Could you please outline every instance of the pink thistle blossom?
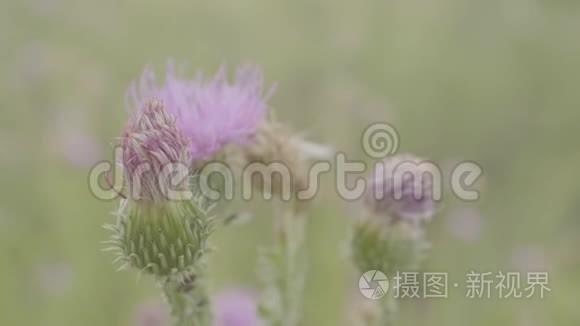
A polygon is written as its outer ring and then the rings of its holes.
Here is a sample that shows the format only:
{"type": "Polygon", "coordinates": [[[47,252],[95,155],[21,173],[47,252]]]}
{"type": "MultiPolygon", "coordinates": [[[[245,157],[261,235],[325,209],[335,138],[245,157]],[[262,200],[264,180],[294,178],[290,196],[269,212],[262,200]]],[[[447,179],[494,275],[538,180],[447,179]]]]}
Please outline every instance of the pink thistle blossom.
{"type": "Polygon", "coordinates": [[[257,129],[265,117],[267,109],[267,101],[273,93],[273,87],[264,97],[263,92],[263,74],[257,66],[249,65],[243,65],[237,68],[233,82],[229,82],[225,66],[221,67],[212,79],[205,80],[200,72],[192,80],[183,78],[174,68],[171,62],[167,65],[164,83],[158,84],[153,70],[149,67],[145,69],[139,81],[132,84],[127,93],[127,105],[129,109],[138,110],[142,108],[144,104],[152,98],[157,98],[163,101],[169,113],[176,117],[176,124],[191,141],[191,152],[194,160],[201,159],[208,159],[225,145],[229,143],[241,143],[246,141],[257,129]]]}

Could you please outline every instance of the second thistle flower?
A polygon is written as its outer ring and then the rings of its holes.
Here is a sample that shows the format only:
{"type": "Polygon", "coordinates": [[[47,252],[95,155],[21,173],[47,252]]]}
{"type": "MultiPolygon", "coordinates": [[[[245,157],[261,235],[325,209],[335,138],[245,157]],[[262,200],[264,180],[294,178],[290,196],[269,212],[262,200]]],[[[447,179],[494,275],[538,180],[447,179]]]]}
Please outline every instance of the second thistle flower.
{"type": "Polygon", "coordinates": [[[416,269],[424,257],[429,247],[421,221],[429,219],[435,213],[435,202],[432,195],[432,176],[430,169],[431,165],[420,158],[410,155],[397,155],[386,159],[378,164],[369,178],[364,204],[364,216],[355,224],[351,243],[352,249],[352,259],[360,271],[379,270],[389,275],[393,275],[397,271],[416,269]]]}
{"type": "Polygon", "coordinates": [[[175,200],[166,196],[172,191],[185,192],[191,190],[187,172],[191,164],[190,144],[188,140],[175,125],[175,118],[166,112],[162,102],[152,99],[142,110],[131,117],[121,140],[123,151],[123,165],[130,195],[127,199],[122,200],[116,225],[107,227],[115,232],[110,242],[119,255],[118,260],[138,269],[158,276],[173,277],[184,279],[195,273],[201,261],[203,254],[208,251],[206,241],[211,231],[211,218],[208,217],[201,194],[192,193],[192,198],[175,200]],[[173,166],[186,170],[186,177],[174,184],[169,172],[174,170],[165,168],[173,166]]]}

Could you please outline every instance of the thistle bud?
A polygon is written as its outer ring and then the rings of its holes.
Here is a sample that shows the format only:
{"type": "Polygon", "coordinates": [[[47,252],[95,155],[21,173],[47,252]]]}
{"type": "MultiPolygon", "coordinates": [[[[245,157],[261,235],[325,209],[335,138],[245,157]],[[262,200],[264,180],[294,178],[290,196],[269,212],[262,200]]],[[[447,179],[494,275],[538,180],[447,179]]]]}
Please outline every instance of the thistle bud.
{"type": "Polygon", "coordinates": [[[351,246],[352,250],[351,255],[355,266],[361,271],[378,270],[390,276],[394,275],[397,271],[410,271],[417,268],[424,257],[430,245],[425,239],[423,230],[411,224],[403,223],[399,223],[388,228],[382,228],[373,223],[363,222],[355,225],[352,237],[351,246]]]}
{"type": "Polygon", "coordinates": [[[375,168],[368,180],[365,201],[367,207],[376,215],[389,217],[393,223],[401,220],[414,221],[431,217],[435,210],[435,202],[433,198],[433,183],[436,170],[432,163],[411,155],[397,155],[376,163],[375,168]]]}
{"type": "Polygon", "coordinates": [[[435,206],[432,194],[434,171],[431,163],[410,155],[396,155],[376,164],[373,172],[369,178],[364,202],[369,213],[359,220],[354,227],[351,241],[352,251],[351,255],[356,266],[362,271],[379,270],[391,276],[397,271],[406,271],[416,269],[425,256],[430,245],[425,238],[425,233],[420,221],[433,215],[435,206]]]}
{"type": "Polygon", "coordinates": [[[211,219],[207,217],[199,202],[189,201],[170,202],[160,205],[145,204],[127,200],[123,200],[118,215],[117,224],[106,226],[115,233],[109,243],[119,256],[116,260],[125,263],[121,268],[132,267],[159,276],[173,276],[185,280],[195,273],[195,269],[201,261],[203,255],[208,252],[207,239],[211,231],[211,219]]]}
{"type": "MultiPolygon", "coordinates": [[[[165,189],[169,184],[168,176],[164,175],[166,165],[178,163],[188,166],[192,163],[189,151],[189,143],[175,126],[173,117],[166,113],[162,103],[155,100],[148,103],[138,115],[130,121],[122,139],[122,145],[124,150],[123,161],[128,184],[133,187],[140,185],[138,198],[130,197],[122,200],[117,216],[117,223],[106,227],[114,232],[112,239],[108,243],[112,245],[111,249],[117,252],[119,256],[116,260],[124,263],[123,267],[133,267],[157,276],[174,277],[184,280],[194,275],[204,253],[208,251],[206,241],[211,231],[211,219],[207,215],[204,198],[200,191],[191,193],[191,199],[170,200],[166,195],[165,189]]],[[[189,190],[187,180],[177,184],[178,190],[189,190]]]]}
{"type": "Polygon", "coordinates": [[[274,172],[272,163],[281,163],[287,170],[290,174],[290,185],[282,184],[286,181],[282,178],[257,178],[253,180],[253,185],[257,190],[270,192],[277,195],[283,194],[285,187],[289,186],[290,192],[294,194],[299,191],[307,188],[307,159],[300,146],[300,143],[287,126],[272,119],[263,122],[261,126],[248,142],[237,146],[230,150],[227,155],[229,160],[234,167],[244,168],[253,163],[260,163],[265,170],[263,172],[264,176],[273,176],[274,172]]]}
{"type": "Polygon", "coordinates": [[[131,199],[150,201],[160,201],[168,199],[168,190],[187,190],[187,178],[183,178],[175,185],[171,184],[170,172],[174,172],[178,169],[188,171],[192,161],[190,150],[190,142],[175,125],[175,118],[167,113],[162,102],[158,100],[152,100],[130,120],[121,139],[121,145],[123,152],[123,165],[131,199]],[[168,186],[175,186],[175,189],[169,189],[168,186]]]}

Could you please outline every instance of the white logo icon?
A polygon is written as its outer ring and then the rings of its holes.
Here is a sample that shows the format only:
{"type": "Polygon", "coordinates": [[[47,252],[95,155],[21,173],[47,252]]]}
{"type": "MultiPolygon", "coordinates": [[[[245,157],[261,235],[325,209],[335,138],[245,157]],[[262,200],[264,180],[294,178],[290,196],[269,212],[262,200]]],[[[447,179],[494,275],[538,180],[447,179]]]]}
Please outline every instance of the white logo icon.
{"type": "Polygon", "coordinates": [[[387,292],[389,287],[389,282],[387,276],[383,272],[376,270],[371,270],[366,272],[360,277],[359,282],[359,287],[360,291],[366,298],[374,300],[382,298],[387,292]]]}
{"type": "Polygon", "coordinates": [[[364,132],[362,138],[362,143],[365,153],[371,157],[377,159],[381,159],[396,153],[398,151],[399,143],[399,136],[397,130],[391,125],[385,122],[377,122],[367,127],[364,132]]]}

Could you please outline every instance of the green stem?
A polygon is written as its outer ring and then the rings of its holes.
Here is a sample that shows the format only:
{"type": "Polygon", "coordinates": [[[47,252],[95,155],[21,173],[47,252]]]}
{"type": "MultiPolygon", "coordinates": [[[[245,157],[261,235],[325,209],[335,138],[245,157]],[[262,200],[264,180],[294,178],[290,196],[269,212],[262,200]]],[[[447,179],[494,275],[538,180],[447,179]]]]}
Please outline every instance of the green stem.
{"type": "Polygon", "coordinates": [[[298,324],[300,317],[300,305],[303,289],[303,272],[298,267],[299,263],[298,259],[299,251],[302,245],[303,239],[303,220],[300,216],[295,216],[292,211],[287,210],[283,217],[286,227],[286,234],[280,237],[280,244],[284,254],[286,270],[285,271],[284,287],[282,292],[284,300],[283,307],[285,307],[286,316],[284,316],[284,326],[293,326],[298,324]]]}
{"type": "Polygon", "coordinates": [[[163,281],[163,291],[170,306],[174,326],[209,326],[211,323],[211,315],[209,298],[205,284],[203,284],[203,280],[198,277],[192,277],[183,281],[171,278],[163,281]]]}
{"type": "Polygon", "coordinates": [[[277,299],[273,306],[271,301],[264,303],[267,312],[264,316],[268,326],[294,326],[298,325],[300,320],[304,278],[305,272],[303,268],[303,262],[301,259],[304,231],[304,216],[299,216],[295,213],[294,206],[287,203],[280,203],[276,206],[275,215],[275,242],[273,250],[274,256],[270,261],[273,263],[272,270],[276,275],[267,278],[273,282],[265,285],[273,290],[277,299]]]}

